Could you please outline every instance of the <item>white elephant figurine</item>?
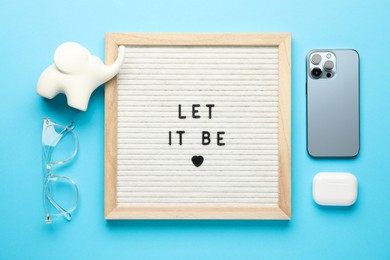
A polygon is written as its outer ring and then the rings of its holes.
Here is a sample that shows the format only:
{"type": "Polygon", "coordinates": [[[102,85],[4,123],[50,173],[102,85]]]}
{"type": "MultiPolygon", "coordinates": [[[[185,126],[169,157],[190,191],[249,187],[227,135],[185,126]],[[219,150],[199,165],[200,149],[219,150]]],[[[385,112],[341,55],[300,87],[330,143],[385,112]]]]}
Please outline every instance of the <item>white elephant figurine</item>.
{"type": "Polygon", "coordinates": [[[59,93],[65,93],[68,105],[72,107],[83,111],[87,110],[89,100],[92,93],[97,87],[114,77],[118,72],[124,60],[125,54],[125,46],[119,46],[118,51],[118,56],[115,62],[111,65],[106,65],[96,56],[92,56],[88,50],[79,44],[74,42],[67,42],[60,45],[56,50],[54,56],[54,63],[43,71],[37,83],[37,91],[40,96],[51,99],[59,93]]]}

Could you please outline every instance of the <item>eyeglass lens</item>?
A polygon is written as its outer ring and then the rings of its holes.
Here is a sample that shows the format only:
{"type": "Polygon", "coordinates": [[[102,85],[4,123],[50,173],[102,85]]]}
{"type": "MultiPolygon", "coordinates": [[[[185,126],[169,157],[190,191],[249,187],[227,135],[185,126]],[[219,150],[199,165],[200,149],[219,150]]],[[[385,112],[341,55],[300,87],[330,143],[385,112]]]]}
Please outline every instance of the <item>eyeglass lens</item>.
{"type": "Polygon", "coordinates": [[[72,132],[67,131],[67,129],[61,126],[55,125],[50,125],[46,127],[44,137],[43,135],[44,141],[43,140],[45,152],[48,160],[47,163],[52,162],[58,162],[67,160],[72,157],[75,152],[77,148],[77,143],[74,136],[72,132]]]}
{"type": "Polygon", "coordinates": [[[78,192],[77,187],[74,182],[66,177],[58,176],[53,176],[55,177],[50,177],[45,185],[45,208],[48,214],[52,216],[59,216],[61,215],[70,220],[70,215],[69,213],[73,211],[77,205],[78,199],[78,192]]]}

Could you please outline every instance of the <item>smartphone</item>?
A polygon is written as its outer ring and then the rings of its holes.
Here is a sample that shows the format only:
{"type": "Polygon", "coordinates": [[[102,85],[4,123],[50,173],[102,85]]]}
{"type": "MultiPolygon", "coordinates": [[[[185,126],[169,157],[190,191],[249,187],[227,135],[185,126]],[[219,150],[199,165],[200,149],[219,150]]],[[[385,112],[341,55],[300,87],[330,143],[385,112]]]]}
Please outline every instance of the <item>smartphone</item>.
{"type": "Polygon", "coordinates": [[[307,115],[307,149],[309,154],[314,157],[353,157],[357,155],[360,149],[359,90],[359,55],[357,51],[352,49],[326,49],[322,50],[313,50],[308,53],[306,60],[306,79],[307,115]]]}

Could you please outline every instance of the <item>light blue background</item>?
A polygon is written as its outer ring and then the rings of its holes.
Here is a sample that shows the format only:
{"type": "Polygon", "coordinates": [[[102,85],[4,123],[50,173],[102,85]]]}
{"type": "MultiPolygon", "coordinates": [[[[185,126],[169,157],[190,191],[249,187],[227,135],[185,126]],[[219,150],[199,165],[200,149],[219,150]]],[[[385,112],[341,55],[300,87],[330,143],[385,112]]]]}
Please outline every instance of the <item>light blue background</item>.
{"type": "Polygon", "coordinates": [[[383,1],[225,1],[181,1],[177,0],[165,1],[45,1],[1,1],[0,6],[0,72],[1,78],[0,127],[0,259],[180,259],[305,259],[390,259],[390,154],[389,121],[390,105],[390,2],[383,1]],[[104,94],[102,86],[94,93],[86,113],[66,107],[63,95],[48,102],[36,95],[35,86],[40,73],[51,63],[55,48],[64,41],[78,41],[104,60],[104,32],[292,32],[292,182],[293,186],[292,201],[293,216],[291,221],[107,221],[103,218],[103,186],[104,94]],[[305,113],[305,55],[312,48],[356,48],[361,54],[361,153],[356,159],[311,159],[306,152],[305,113]],[[41,140],[42,120],[46,115],[63,124],[76,120],[76,131],[80,140],[80,151],[74,163],[67,168],[67,174],[79,184],[81,198],[80,205],[71,223],[60,221],[48,226],[44,224],[41,200],[41,140]],[[351,171],[359,179],[359,198],[354,207],[336,209],[316,206],[311,197],[311,180],[318,171],[351,171]]]}

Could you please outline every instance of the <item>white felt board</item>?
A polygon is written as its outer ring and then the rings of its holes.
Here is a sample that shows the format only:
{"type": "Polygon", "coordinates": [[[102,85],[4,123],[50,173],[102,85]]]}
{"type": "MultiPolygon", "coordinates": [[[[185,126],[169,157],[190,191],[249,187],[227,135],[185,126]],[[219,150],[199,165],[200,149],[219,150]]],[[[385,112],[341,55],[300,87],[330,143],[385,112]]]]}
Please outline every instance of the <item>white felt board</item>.
{"type": "Polygon", "coordinates": [[[126,60],[118,75],[118,161],[117,198],[119,206],[126,206],[136,203],[253,203],[278,204],[278,113],[278,47],[135,47],[127,46],[126,51],[126,60]],[[204,163],[199,167],[194,166],[191,160],[193,155],[203,155],[204,163]],[[217,146],[216,139],[216,131],[224,131],[224,146],[217,146]],[[202,131],[210,131],[210,144],[202,146],[202,131]],[[192,104],[202,105],[198,109],[199,120],[192,118],[192,104]],[[180,136],[174,132],[183,129],[182,145],[178,144],[180,136]],[[181,107],[183,119],[178,119],[178,107],[179,103],[181,107]],[[207,104],[213,104],[211,120],[207,104]],[[169,131],[174,133],[169,146],[169,131]]]}
{"type": "Polygon", "coordinates": [[[121,208],[140,208],[225,207],[253,206],[276,209],[279,205],[279,51],[278,46],[140,46],[126,46],[126,58],[117,78],[117,118],[116,191],[116,207],[121,208]],[[193,156],[203,156],[203,162],[199,167],[192,160],[193,156]],[[183,131],[180,144],[180,135],[175,131],[183,131]],[[207,138],[202,140],[203,130],[207,138]],[[218,132],[222,139],[218,140],[218,132]]]}

